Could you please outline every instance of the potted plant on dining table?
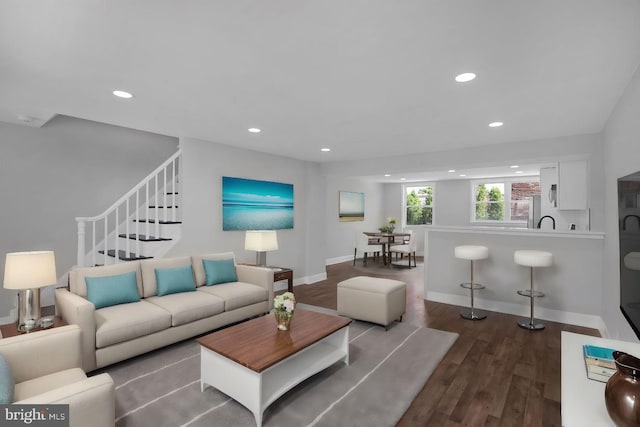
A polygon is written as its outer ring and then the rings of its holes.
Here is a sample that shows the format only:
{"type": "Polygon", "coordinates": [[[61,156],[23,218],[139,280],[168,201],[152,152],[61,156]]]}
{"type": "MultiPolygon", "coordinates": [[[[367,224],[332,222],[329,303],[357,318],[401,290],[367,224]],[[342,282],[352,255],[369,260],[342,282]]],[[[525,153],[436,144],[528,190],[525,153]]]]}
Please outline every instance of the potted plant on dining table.
{"type": "Polygon", "coordinates": [[[382,233],[387,233],[391,234],[394,232],[396,223],[396,219],[392,218],[387,218],[388,225],[380,227],[379,230],[382,233]]]}

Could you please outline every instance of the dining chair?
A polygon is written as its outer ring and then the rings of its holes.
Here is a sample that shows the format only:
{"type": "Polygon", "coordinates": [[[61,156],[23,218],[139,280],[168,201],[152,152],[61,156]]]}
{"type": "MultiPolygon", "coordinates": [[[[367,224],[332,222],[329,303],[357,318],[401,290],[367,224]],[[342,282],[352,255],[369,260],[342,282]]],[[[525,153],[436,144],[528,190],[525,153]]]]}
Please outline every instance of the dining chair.
{"type": "Polygon", "coordinates": [[[399,254],[403,256],[408,254],[409,262],[409,266],[411,269],[411,257],[413,254],[414,265],[412,266],[417,267],[416,254],[417,243],[416,240],[416,235],[413,233],[410,234],[408,243],[399,245],[392,245],[389,250],[390,254],[394,253],[399,254]]]}
{"type": "Polygon", "coordinates": [[[356,246],[354,250],[354,254],[353,265],[355,266],[356,259],[359,252],[363,254],[363,265],[367,265],[367,257],[368,253],[373,254],[374,260],[378,257],[380,253],[383,249],[383,244],[371,243],[369,241],[369,236],[368,236],[361,232],[357,232],[356,242],[356,246]]]}
{"type": "Polygon", "coordinates": [[[409,234],[409,236],[404,236],[403,239],[403,244],[408,244],[411,236],[413,234],[413,230],[411,229],[405,229],[404,228],[403,233],[409,234]]]}

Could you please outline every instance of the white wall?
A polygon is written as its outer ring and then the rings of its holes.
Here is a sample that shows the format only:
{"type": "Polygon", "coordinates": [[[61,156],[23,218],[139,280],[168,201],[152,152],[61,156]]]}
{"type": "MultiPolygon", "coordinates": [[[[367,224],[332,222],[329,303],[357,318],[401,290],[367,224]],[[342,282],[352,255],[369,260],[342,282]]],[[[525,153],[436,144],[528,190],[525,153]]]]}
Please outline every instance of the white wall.
{"type": "MultiPolygon", "coordinates": [[[[176,151],[178,141],[174,138],[59,115],[41,128],[0,123],[0,193],[2,197],[2,220],[0,224],[0,270],[4,272],[5,254],[9,252],[39,250],[55,250],[58,276],[62,276],[76,261],[77,246],[75,217],[96,215],[100,213],[176,151]]],[[[15,300],[15,292],[0,288],[0,319],[8,319],[15,300]]]]}
{"type": "Polygon", "coordinates": [[[604,183],[605,205],[605,231],[606,235],[605,244],[604,271],[602,300],[603,308],[603,318],[607,326],[610,337],[626,340],[639,341],[620,312],[619,271],[618,223],[617,178],[640,170],[640,102],[640,70],[637,71],[611,115],[603,132],[604,183]]]}
{"type": "Polygon", "coordinates": [[[255,252],[244,250],[244,231],[222,231],[222,176],[227,176],[294,184],[294,229],[277,230],[279,250],[267,253],[267,264],[293,268],[295,282],[308,282],[322,279],[326,274],[324,266],[325,254],[325,224],[323,204],[325,195],[323,180],[316,164],[189,138],[184,138],[179,142],[183,152],[182,195],[183,228],[181,241],[166,256],[174,256],[225,251],[233,251],[238,262],[255,262],[255,252]]]}
{"type": "Polygon", "coordinates": [[[357,179],[344,177],[328,176],[326,180],[324,213],[326,220],[326,234],[322,237],[326,239],[327,255],[327,260],[329,264],[343,261],[347,259],[352,259],[354,251],[356,235],[364,231],[377,231],[380,226],[384,225],[386,218],[384,211],[384,197],[385,193],[382,184],[369,183],[357,179]],[[340,222],[338,217],[339,199],[339,191],[363,192],[365,196],[365,221],[340,222]]]}
{"type": "Polygon", "coordinates": [[[435,211],[434,216],[434,225],[443,226],[465,226],[470,225],[471,200],[470,195],[470,184],[469,180],[448,180],[444,181],[439,181],[435,183],[434,200],[435,211]]]}

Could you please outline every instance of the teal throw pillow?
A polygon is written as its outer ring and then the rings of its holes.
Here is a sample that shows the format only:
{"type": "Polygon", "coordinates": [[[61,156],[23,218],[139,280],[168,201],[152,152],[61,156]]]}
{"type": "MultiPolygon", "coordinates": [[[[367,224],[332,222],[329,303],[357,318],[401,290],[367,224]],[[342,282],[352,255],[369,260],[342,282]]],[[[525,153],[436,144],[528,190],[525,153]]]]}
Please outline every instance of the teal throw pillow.
{"type": "Polygon", "coordinates": [[[158,296],[161,296],[176,293],[192,291],[196,288],[191,265],[187,265],[179,267],[162,269],[155,269],[156,280],[157,282],[158,296]]]}
{"type": "Polygon", "coordinates": [[[0,404],[10,404],[13,402],[14,388],[14,379],[10,368],[6,360],[2,354],[0,354],[0,404]]]}
{"type": "Polygon", "coordinates": [[[85,281],[87,288],[87,299],[94,304],[96,309],[115,305],[140,301],[140,297],[138,291],[135,272],[130,272],[112,276],[98,277],[85,277],[85,281]]]}
{"type": "Polygon", "coordinates": [[[206,277],[206,285],[209,286],[222,283],[235,282],[238,280],[233,259],[215,260],[209,260],[203,259],[203,263],[206,277]]]}

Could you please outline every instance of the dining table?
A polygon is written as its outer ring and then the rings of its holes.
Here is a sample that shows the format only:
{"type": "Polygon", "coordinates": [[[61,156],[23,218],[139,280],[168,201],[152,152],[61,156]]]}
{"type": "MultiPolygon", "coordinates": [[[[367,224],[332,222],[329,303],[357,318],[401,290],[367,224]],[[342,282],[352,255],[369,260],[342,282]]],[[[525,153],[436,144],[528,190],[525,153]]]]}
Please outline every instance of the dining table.
{"type": "Polygon", "coordinates": [[[369,237],[369,241],[373,244],[382,244],[383,260],[383,264],[390,268],[391,264],[391,246],[395,244],[404,244],[404,237],[409,237],[412,235],[409,233],[404,233],[372,232],[366,232],[362,232],[369,237]],[[397,237],[401,240],[396,241],[397,237]]]}

